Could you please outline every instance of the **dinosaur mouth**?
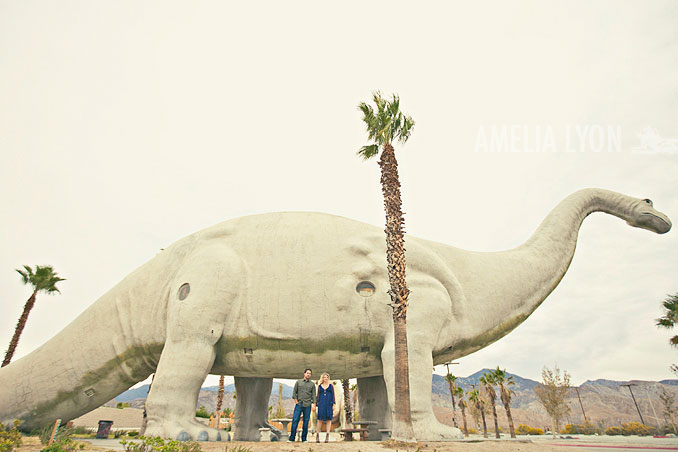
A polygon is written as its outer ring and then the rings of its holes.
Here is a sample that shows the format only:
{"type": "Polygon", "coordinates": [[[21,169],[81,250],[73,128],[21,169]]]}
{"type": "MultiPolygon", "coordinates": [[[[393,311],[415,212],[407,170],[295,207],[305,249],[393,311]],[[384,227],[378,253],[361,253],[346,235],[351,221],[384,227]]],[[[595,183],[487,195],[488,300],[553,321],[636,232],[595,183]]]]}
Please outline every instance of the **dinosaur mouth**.
{"type": "Polygon", "coordinates": [[[645,212],[640,214],[642,215],[640,216],[646,216],[644,215],[650,216],[661,221],[666,227],[666,231],[663,232],[668,232],[671,228],[672,226],[670,222],[663,218],[651,212],[645,212]]]}

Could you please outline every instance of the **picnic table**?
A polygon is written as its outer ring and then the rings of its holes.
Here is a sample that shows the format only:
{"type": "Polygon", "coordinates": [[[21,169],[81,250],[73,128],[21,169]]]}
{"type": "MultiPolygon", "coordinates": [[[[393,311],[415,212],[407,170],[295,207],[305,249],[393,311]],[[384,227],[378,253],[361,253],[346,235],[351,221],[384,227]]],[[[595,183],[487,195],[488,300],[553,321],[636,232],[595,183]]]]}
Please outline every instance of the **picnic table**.
{"type": "Polygon", "coordinates": [[[373,441],[377,441],[380,439],[380,435],[377,435],[377,431],[376,428],[378,424],[378,421],[362,420],[351,422],[355,426],[359,426],[359,428],[367,430],[363,439],[363,435],[361,432],[361,441],[368,441],[371,435],[373,441]],[[370,435],[370,431],[373,433],[370,435]]]}
{"type": "Polygon", "coordinates": [[[271,419],[271,421],[276,422],[278,422],[282,424],[281,440],[285,441],[289,438],[288,427],[287,429],[288,424],[292,422],[293,420],[294,419],[284,418],[281,418],[277,419],[271,419]]]}

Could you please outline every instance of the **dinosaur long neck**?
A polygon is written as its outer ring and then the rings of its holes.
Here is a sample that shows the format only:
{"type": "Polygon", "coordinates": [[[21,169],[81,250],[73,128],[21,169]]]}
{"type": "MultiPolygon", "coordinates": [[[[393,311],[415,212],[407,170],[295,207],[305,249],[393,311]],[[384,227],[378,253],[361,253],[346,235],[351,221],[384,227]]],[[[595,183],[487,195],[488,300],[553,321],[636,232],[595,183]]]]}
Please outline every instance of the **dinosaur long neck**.
{"type": "Polygon", "coordinates": [[[525,320],[557,286],[567,271],[575,251],[579,229],[585,218],[594,211],[601,211],[627,220],[635,199],[603,189],[585,189],[572,194],[556,206],[543,221],[531,238],[522,245],[512,250],[488,253],[470,253],[452,249],[448,250],[448,257],[462,262],[450,262],[466,297],[463,314],[466,319],[460,322],[473,326],[472,331],[467,331],[458,339],[454,349],[454,356],[463,356],[487,345],[504,336],[525,320]]]}

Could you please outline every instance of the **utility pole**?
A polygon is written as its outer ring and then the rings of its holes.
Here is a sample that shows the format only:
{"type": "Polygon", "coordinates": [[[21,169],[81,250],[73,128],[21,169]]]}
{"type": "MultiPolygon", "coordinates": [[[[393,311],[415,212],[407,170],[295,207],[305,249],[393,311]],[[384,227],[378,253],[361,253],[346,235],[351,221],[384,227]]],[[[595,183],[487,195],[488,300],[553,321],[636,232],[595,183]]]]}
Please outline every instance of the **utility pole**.
{"type": "MultiPolygon", "coordinates": [[[[456,405],[454,395],[454,390],[452,381],[448,380],[447,379],[453,406],[453,423],[455,428],[459,428],[456,413],[456,405]]],[[[447,367],[447,378],[449,378],[450,374],[450,373],[449,365],[460,364],[456,362],[448,362],[443,364],[447,367]]]]}
{"type": "Polygon", "coordinates": [[[587,423],[588,421],[588,420],[585,413],[581,398],[580,396],[578,387],[576,387],[574,388],[577,394],[580,405],[584,418],[584,422],[587,423]]]}
{"type": "Polygon", "coordinates": [[[637,409],[642,424],[645,425],[643,418],[635,398],[631,388],[631,386],[636,386],[636,384],[630,383],[626,384],[622,384],[619,386],[624,386],[628,387],[634,403],[637,409]]]}

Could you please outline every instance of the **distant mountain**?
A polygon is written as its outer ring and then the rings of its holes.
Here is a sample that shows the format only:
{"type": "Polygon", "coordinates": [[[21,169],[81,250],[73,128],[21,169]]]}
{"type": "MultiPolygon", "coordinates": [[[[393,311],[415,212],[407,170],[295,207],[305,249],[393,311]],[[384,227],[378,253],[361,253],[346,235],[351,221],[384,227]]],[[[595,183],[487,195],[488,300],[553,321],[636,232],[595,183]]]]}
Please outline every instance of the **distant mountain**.
{"type": "MultiPolygon", "coordinates": [[[[581,405],[575,391],[570,391],[568,398],[570,413],[566,418],[565,422],[583,423],[582,404],[587,417],[594,423],[603,427],[618,425],[622,422],[638,421],[638,414],[627,387],[620,385],[633,382],[633,391],[646,424],[650,425],[663,424],[663,407],[659,397],[662,387],[678,398],[678,380],[673,379],[656,382],[634,380],[630,382],[598,379],[588,380],[578,387],[581,405]],[[655,412],[660,419],[655,419],[655,412]]],[[[538,401],[534,389],[539,382],[508,373],[513,378],[515,383],[511,388],[515,392],[510,403],[516,426],[522,423],[535,427],[548,428],[550,422],[545,411],[538,401]]],[[[447,381],[443,376],[432,374],[432,400],[435,414],[441,422],[452,424],[451,400],[447,381]]],[[[133,407],[142,408],[150,385],[143,386],[126,391],[105,405],[114,406],[119,402],[127,402],[133,407]]],[[[196,408],[203,405],[209,411],[215,412],[218,386],[201,388],[196,408]]],[[[456,383],[466,391],[478,386],[480,377],[491,369],[483,369],[467,377],[459,377],[456,383]]],[[[290,416],[293,409],[291,398],[293,388],[283,383],[283,407],[290,416]]],[[[235,409],[234,384],[225,387],[224,408],[235,409]]],[[[507,424],[501,400],[497,398],[497,411],[500,425],[507,431],[507,424]]],[[[278,405],[278,383],[274,382],[269,405],[274,407],[278,405]]],[[[337,399],[341,401],[341,384],[336,384],[339,391],[337,399]]],[[[469,423],[473,422],[469,416],[469,423]]]]}

